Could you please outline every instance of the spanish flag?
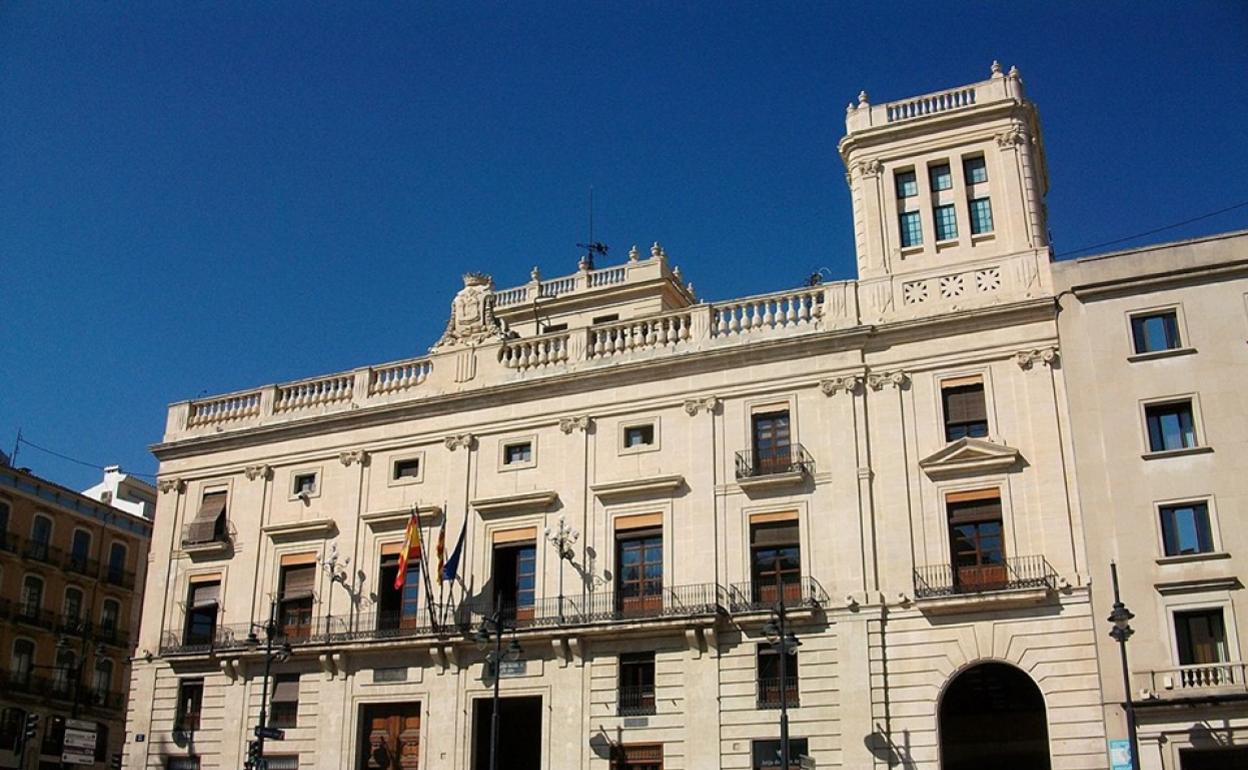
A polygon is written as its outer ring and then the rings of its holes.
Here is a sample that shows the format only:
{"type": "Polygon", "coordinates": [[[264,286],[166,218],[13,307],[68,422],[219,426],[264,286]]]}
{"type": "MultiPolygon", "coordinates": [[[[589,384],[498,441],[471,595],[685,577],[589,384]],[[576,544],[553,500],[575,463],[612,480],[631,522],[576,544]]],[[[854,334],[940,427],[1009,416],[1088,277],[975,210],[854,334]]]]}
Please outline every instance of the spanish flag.
{"type": "Polygon", "coordinates": [[[403,547],[399,555],[399,561],[394,586],[395,590],[402,590],[409,561],[414,558],[419,560],[421,556],[421,536],[416,512],[414,509],[405,530],[403,547]]]}

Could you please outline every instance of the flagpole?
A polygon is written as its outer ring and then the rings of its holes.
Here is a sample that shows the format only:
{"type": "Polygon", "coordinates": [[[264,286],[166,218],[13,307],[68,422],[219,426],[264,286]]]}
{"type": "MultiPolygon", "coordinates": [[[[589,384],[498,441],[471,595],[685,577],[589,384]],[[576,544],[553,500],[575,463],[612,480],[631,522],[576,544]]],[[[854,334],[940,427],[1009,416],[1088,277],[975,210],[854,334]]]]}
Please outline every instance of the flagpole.
{"type": "Polygon", "coordinates": [[[421,521],[418,503],[413,503],[412,512],[416,520],[418,537],[420,541],[420,566],[426,590],[426,603],[431,624],[436,631],[439,626],[438,621],[435,616],[431,602],[432,590],[427,566],[425,538],[421,521]]]}

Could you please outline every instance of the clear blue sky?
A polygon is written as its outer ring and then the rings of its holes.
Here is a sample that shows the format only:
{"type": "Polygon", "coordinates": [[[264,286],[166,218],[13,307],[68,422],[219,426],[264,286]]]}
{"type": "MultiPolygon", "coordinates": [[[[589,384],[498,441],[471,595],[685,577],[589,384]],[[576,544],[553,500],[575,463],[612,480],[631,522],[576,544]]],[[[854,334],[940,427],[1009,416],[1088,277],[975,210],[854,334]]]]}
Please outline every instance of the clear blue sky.
{"type": "MultiPolygon", "coordinates": [[[[1057,253],[1129,235],[1248,200],[1248,3],[807,3],[639,2],[339,4],[4,2],[0,8],[0,447],[9,452],[18,426],[32,441],[76,457],[152,474],[156,465],[145,447],[161,438],[167,402],[421,354],[437,337],[463,270],[491,271],[500,287],[522,283],[534,264],[549,276],[572,271],[586,231],[586,190],[596,188],[598,236],[621,261],[630,245],[660,240],[702,296],[714,299],[791,287],[817,267],[851,278],[854,266],[849,200],[836,148],[847,104],[864,87],[880,102],[985,78],[992,59],[1017,66],[1041,111],[1051,179],[1050,224],[1057,253]]],[[[91,484],[99,473],[24,448],[19,463],[76,488],[91,484]]],[[[1248,227],[1248,208],[1127,245],[1248,227]]]]}

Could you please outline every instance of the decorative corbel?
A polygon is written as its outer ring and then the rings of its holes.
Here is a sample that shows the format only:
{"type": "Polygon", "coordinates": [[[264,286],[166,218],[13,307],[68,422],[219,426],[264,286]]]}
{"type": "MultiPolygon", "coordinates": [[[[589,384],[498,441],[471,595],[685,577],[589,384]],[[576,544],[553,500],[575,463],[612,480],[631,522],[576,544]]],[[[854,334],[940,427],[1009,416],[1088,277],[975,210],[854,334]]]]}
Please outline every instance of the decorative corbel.
{"type": "Polygon", "coordinates": [[[880,175],[882,171],[882,162],[878,159],[872,159],[859,164],[859,170],[863,178],[872,178],[880,175]]]}
{"type": "Polygon", "coordinates": [[[244,475],[249,481],[253,481],[258,478],[263,479],[268,479],[271,475],[272,469],[270,465],[266,464],[255,464],[244,467],[244,475]]]}
{"type": "Polygon", "coordinates": [[[570,662],[571,658],[571,654],[565,639],[558,637],[553,637],[551,641],[556,659],[559,660],[560,668],[566,668],[570,662]]]}
{"type": "Polygon", "coordinates": [[[476,438],[474,434],[470,433],[457,434],[449,435],[444,438],[444,443],[447,449],[453,451],[460,448],[472,449],[476,442],[476,438]]]}
{"type": "Polygon", "coordinates": [[[362,466],[366,464],[368,459],[368,454],[366,450],[360,449],[339,452],[338,458],[342,465],[349,467],[354,463],[358,463],[362,466]]]}
{"type": "Polygon", "coordinates": [[[590,422],[589,414],[571,417],[564,417],[560,418],[559,425],[561,431],[565,434],[570,434],[577,430],[584,432],[588,429],[590,422]]]}
{"type": "Polygon", "coordinates": [[[861,390],[864,380],[863,376],[857,375],[844,375],[842,376],[821,380],[819,384],[821,390],[826,396],[831,396],[841,392],[851,395],[855,394],[861,390]]]}
{"type": "Polygon", "coordinates": [[[700,398],[686,399],[683,405],[684,411],[690,416],[696,416],[700,411],[705,410],[709,414],[714,414],[721,402],[718,397],[713,395],[700,398]]]}
{"type": "Polygon", "coordinates": [[[685,629],[685,636],[688,649],[694,653],[694,658],[700,658],[702,654],[700,633],[698,628],[694,627],[685,629]]]}
{"type": "Polygon", "coordinates": [[[1031,370],[1038,363],[1044,366],[1052,367],[1059,357],[1059,350],[1055,347],[1050,346],[1042,348],[1017,352],[1014,358],[1021,370],[1031,370]]]}
{"type": "Polygon", "coordinates": [[[336,674],[336,669],[332,656],[326,653],[319,655],[318,659],[326,681],[333,680],[336,674]]]}
{"type": "Polygon", "coordinates": [[[718,638],[717,631],[714,625],[709,625],[701,629],[709,652],[713,652],[718,654],[718,638]]]}
{"type": "Polygon", "coordinates": [[[161,493],[180,492],[184,491],[185,487],[185,483],[181,478],[175,477],[158,479],[157,485],[158,489],[161,493]]]}
{"type": "Polygon", "coordinates": [[[1027,136],[1024,130],[1019,126],[1013,126],[1005,131],[997,134],[993,137],[1000,148],[1004,149],[1025,144],[1027,141],[1027,136]]]}
{"type": "Polygon", "coordinates": [[[587,643],[580,637],[577,636],[567,637],[567,646],[577,666],[580,667],[584,665],[585,659],[587,652],[587,643]]]}
{"type": "Polygon", "coordinates": [[[237,671],[231,663],[237,664],[237,660],[233,661],[229,659],[221,659],[219,662],[219,666],[223,674],[232,682],[237,678],[237,671]]]}
{"type": "Polygon", "coordinates": [[[438,674],[445,673],[448,667],[448,653],[450,648],[435,644],[430,649],[430,653],[435,663],[439,668],[438,674]]]}
{"type": "Polygon", "coordinates": [[[906,386],[910,380],[909,374],[900,370],[890,372],[872,373],[867,376],[867,382],[871,389],[875,391],[879,391],[888,386],[899,390],[906,386]]]}

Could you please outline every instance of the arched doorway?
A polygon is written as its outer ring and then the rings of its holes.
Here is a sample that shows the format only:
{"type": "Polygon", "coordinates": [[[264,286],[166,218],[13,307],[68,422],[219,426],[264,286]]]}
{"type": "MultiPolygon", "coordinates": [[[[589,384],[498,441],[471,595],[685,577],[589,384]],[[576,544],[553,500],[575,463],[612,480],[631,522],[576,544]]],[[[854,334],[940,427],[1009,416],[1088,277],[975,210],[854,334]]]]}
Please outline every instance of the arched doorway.
{"type": "Polygon", "coordinates": [[[963,670],[948,686],[940,702],[939,723],[942,770],[982,770],[986,768],[1009,768],[1013,770],[1050,770],[1046,712],[1043,695],[1031,678],[1015,667],[1001,663],[982,663],[963,670]]]}

